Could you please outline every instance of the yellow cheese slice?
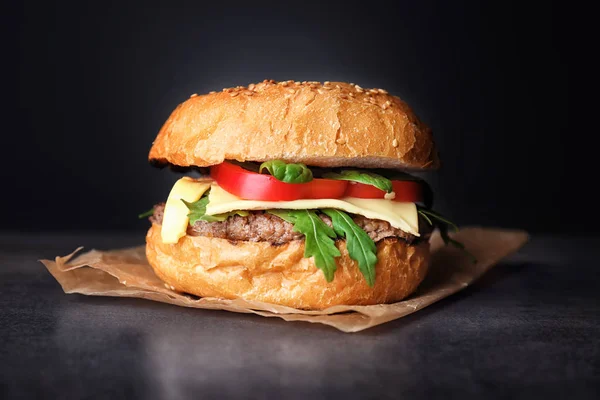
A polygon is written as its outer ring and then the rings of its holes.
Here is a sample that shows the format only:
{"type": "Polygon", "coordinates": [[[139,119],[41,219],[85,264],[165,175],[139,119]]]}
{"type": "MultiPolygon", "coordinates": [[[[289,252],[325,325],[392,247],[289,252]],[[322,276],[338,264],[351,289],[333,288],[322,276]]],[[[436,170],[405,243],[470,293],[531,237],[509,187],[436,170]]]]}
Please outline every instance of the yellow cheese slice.
{"type": "Polygon", "coordinates": [[[312,199],[288,201],[268,201],[244,200],[223,190],[217,184],[213,182],[209,196],[209,202],[206,209],[206,215],[213,215],[238,210],[292,209],[315,209],[332,208],[342,210],[349,213],[362,215],[368,218],[387,221],[392,226],[419,237],[418,226],[418,215],[415,203],[403,202],[396,202],[384,199],[363,199],[347,197],[340,199],[312,199]]]}
{"type": "Polygon", "coordinates": [[[171,191],[166,202],[164,212],[161,231],[161,236],[163,243],[172,244],[177,243],[181,237],[186,236],[187,227],[189,222],[188,215],[189,211],[185,204],[181,201],[182,199],[188,202],[194,202],[200,199],[205,192],[211,187],[212,180],[196,180],[189,177],[183,177],[176,182],[171,191]]]}

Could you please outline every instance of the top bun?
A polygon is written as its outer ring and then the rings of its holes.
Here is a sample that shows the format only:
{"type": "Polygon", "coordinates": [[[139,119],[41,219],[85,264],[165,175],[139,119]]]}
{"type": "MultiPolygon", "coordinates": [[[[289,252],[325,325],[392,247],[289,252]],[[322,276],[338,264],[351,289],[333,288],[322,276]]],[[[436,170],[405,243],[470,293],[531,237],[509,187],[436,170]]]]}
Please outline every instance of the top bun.
{"type": "Polygon", "coordinates": [[[415,170],[436,168],[439,163],[431,130],[419,120],[406,103],[382,89],[364,89],[357,85],[339,82],[303,82],[266,80],[246,87],[230,88],[200,96],[194,95],[175,109],[160,131],[150,151],[149,158],[151,162],[186,167],[207,167],[227,160],[248,161],[263,161],[276,159],[323,167],[342,167],[383,168],[415,170]]]}

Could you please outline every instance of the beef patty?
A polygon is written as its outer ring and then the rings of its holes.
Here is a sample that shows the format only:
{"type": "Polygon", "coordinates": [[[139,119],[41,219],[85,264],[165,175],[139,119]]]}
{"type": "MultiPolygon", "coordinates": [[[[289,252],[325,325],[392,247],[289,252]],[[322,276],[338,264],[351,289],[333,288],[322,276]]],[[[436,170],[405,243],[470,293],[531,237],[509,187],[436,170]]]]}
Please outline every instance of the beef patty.
{"type": "MultiPolygon", "coordinates": [[[[221,222],[196,221],[193,226],[188,226],[187,234],[191,236],[201,236],[221,238],[236,241],[249,241],[256,242],[265,241],[275,244],[282,244],[294,240],[303,239],[303,234],[294,231],[292,224],[272,214],[261,211],[250,211],[248,216],[233,215],[226,220],[221,222]]],[[[416,241],[429,238],[432,228],[426,221],[419,220],[420,237],[393,227],[386,221],[367,218],[356,214],[352,219],[360,227],[376,242],[388,237],[394,237],[402,239],[410,244],[416,241]]],[[[154,206],[154,214],[150,218],[151,223],[162,224],[164,209],[164,203],[154,206]]],[[[328,216],[322,213],[317,214],[327,225],[332,226],[331,220],[328,216]]]]}

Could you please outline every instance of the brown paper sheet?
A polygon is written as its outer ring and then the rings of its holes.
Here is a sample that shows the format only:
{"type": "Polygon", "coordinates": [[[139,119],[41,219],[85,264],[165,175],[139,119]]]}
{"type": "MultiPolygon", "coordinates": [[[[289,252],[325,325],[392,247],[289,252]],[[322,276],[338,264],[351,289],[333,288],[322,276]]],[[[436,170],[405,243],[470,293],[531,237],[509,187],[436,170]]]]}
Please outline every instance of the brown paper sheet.
{"type": "Polygon", "coordinates": [[[326,324],[345,332],[357,332],[405,316],[421,309],[468,286],[502,259],[519,249],[528,239],[527,232],[470,227],[461,229],[453,238],[462,242],[477,259],[477,263],[473,263],[467,254],[451,246],[445,246],[437,232],[431,237],[432,260],[429,272],[417,292],[405,300],[396,303],[367,306],[336,306],[320,311],[307,311],[255,301],[246,301],[241,299],[229,300],[213,298],[200,298],[171,290],[156,276],[146,260],[144,246],[134,248],[105,251],[93,250],[75,257],[81,248],[66,257],[57,257],[55,261],[41,260],[62,287],[65,293],[78,293],[87,295],[143,298],[188,307],[221,310],[244,313],[252,313],[267,317],[278,317],[288,321],[302,321],[326,324]]]}

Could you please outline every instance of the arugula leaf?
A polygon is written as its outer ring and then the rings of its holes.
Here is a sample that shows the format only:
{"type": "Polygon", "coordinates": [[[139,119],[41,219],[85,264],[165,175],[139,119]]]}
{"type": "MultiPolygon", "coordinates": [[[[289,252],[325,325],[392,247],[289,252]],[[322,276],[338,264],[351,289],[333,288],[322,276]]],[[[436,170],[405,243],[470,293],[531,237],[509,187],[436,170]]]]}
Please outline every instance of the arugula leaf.
{"type": "Polygon", "coordinates": [[[456,232],[459,230],[457,225],[447,219],[434,211],[421,208],[418,208],[418,212],[431,226],[435,226],[439,229],[441,238],[446,246],[450,244],[457,248],[463,250],[471,259],[473,263],[476,263],[477,261],[476,257],[465,248],[464,244],[450,237],[448,232],[450,228],[456,232]]]}
{"type": "Polygon", "coordinates": [[[280,160],[274,160],[270,161],[264,162],[259,166],[259,172],[262,173],[263,169],[267,169],[270,174],[277,179],[283,182],[290,183],[304,183],[312,181],[313,177],[312,171],[304,164],[288,164],[280,160]]]}
{"type": "Polygon", "coordinates": [[[324,223],[313,210],[289,210],[287,218],[293,219],[294,230],[304,234],[305,238],[305,245],[304,258],[313,257],[316,267],[322,270],[328,283],[334,279],[334,273],[337,268],[335,258],[340,256],[341,254],[335,245],[336,234],[333,229],[324,223]]]}
{"type": "Polygon", "coordinates": [[[467,250],[464,244],[454,239],[453,239],[449,236],[447,226],[442,227],[438,226],[439,231],[440,229],[440,234],[446,246],[450,244],[459,249],[465,252],[471,259],[472,263],[477,263],[477,259],[472,253],[467,250]]]}
{"type": "MultiPolygon", "coordinates": [[[[380,175],[391,180],[410,181],[424,181],[421,177],[416,175],[412,175],[404,171],[390,169],[380,168],[370,168],[365,171],[379,175],[380,175]]],[[[417,171],[416,171],[418,173],[422,173],[417,171]]]]}
{"type": "Polygon", "coordinates": [[[287,222],[294,224],[296,219],[296,218],[291,215],[290,216],[289,210],[277,209],[270,209],[272,210],[267,210],[266,212],[277,216],[287,222]]]}
{"type": "Polygon", "coordinates": [[[236,210],[238,211],[234,211],[220,214],[210,215],[205,215],[199,218],[199,220],[210,222],[222,222],[226,220],[230,217],[234,215],[239,215],[243,217],[248,216],[250,212],[242,210],[236,210]]]}
{"type": "Polygon", "coordinates": [[[348,253],[352,259],[358,262],[359,269],[365,278],[369,286],[373,287],[375,280],[375,266],[377,262],[377,256],[376,245],[366,232],[357,225],[348,214],[336,209],[323,209],[322,212],[331,217],[334,231],[341,237],[346,237],[348,253]]]}
{"type": "Polygon", "coordinates": [[[354,170],[343,170],[339,173],[333,172],[325,173],[323,176],[328,179],[352,181],[374,186],[390,194],[393,190],[392,183],[388,178],[369,172],[354,170]]]}
{"type": "Polygon", "coordinates": [[[220,222],[224,221],[233,215],[248,216],[249,212],[248,211],[240,210],[220,214],[212,215],[206,215],[206,207],[209,202],[208,191],[202,198],[195,202],[191,203],[186,201],[182,199],[181,200],[191,212],[188,215],[189,221],[189,225],[192,226],[198,221],[216,222],[220,222]]]}
{"type": "Polygon", "coordinates": [[[138,218],[141,219],[147,218],[153,215],[154,213],[154,207],[149,210],[138,215],[138,218]]]}
{"type": "Polygon", "coordinates": [[[431,220],[431,218],[432,218],[440,222],[438,225],[443,224],[449,227],[451,227],[456,233],[459,229],[455,224],[439,214],[439,213],[429,210],[421,208],[418,208],[418,213],[422,215],[430,224],[430,225],[434,225],[431,220]]]}
{"type": "Polygon", "coordinates": [[[193,226],[196,221],[201,220],[204,216],[206,212],[206,206],[208,205],[209,201],[208,195],[206,195],[198,200],[198,201],[190,203],[182,199],[181,200],[186,206],[189,210],[188,217],[190,226],[193,226]]]}
{"type": "Polygon", "coordinates": [[[429,219],[428,215],[421,210],[418,209],[418,213],[431,225],[429,226],[433,226],[434,224],[430,218],[429,219]]]}

